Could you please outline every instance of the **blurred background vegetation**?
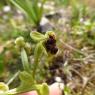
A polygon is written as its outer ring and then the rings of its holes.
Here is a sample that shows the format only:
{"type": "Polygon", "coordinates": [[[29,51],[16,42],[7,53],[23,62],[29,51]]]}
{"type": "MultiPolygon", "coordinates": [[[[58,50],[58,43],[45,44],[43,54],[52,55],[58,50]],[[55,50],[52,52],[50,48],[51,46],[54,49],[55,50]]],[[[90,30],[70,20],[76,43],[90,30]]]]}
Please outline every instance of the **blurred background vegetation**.
{"type": "MultiPolygon", "coordinates": [[[[37,31],[44,34],[46,32],[50,30],[55,32],[57,36],[57,43],[59,50],[56,56],[51,60],[49,65],[44,67],[45,69],[41,70],[39,66],[38,70],[42,72],[40,73],[39,73],[37,78],[38,82],[42,82],[45,81],[49,84],[51,84],[56,81],[56,77],[60,77],[61,78],[63,83],[67,86],[70,91],[68,91],[69,95],[95,95],[95,1],[93,0],[24,0],[0,0],[0,81],[2,81],[7,82],[10,87],[15,87],[19,84],[19,80],[17,76],[16,77],[13,82],[12,80],[17,73],[18,71],[23,69],[22,66],[19,54],[19,52],[15,46],[15,42],[14,44],[15,39],[19,36],[22,36],[26,39],[24,40],[30,43],[33,41],[30,38],[30,32],[35,31],[37,31]]],[[[30,55],[29,53],[29,58],[30,62],[32,61],[34,44],[32,44],[32,49],[30,55]]],[[[41,62],[44,63],[42,59],[41,62]]],[[[43,66],[42,64],[40,65],[43,66]]]]}

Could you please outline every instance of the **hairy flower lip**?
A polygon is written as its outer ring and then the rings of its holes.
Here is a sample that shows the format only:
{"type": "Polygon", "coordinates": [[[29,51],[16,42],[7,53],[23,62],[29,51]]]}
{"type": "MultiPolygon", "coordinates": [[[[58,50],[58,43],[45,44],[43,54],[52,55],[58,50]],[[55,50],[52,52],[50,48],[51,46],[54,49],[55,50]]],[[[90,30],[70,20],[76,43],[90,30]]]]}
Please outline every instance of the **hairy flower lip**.
{"type": "Polygon", "coordinates": [[[49,35],[49,39],[48,37],[47,41],[44,42],[45,47],[48,53],[49,52],[52,54],[56,54],[58,50],[57,45],[56,47],[56,42],[55,35],[49,35]]]}

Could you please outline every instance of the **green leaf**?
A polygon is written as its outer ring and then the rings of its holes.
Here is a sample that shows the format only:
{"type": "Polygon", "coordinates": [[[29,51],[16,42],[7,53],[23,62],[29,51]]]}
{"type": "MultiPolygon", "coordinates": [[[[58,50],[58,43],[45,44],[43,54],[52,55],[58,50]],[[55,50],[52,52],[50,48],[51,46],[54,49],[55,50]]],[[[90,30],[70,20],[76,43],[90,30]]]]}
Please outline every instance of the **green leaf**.
{"type": "Polygon", "coordinates": [[[32,39],[36,42],[38,42],[45,39],[46,37],[42,34],[38,32],[31,32],[30,35],[32,39]]]}
{"type": "Polygon", "coordinates": [[[34,25],[36,25],[37,19],[35,12],[33,8],[33,4],[31,3],[34,1],[28,0],[23,0],[25,1],[21,0],[10,0],[13,4],[24,12],[30,19],[34,25]]]}
{"type": "Polygon", "coordinates": [[[20,79],[22,84],[25,85],[33,85],[34,83],[33,77],[32,77],[31,73],[29,73],[25,71],[21,72],[20,73],[20,79]]]}
{"type": "Polygon", "coordinates": [[[23,48],[21,51],[21,57],[24,70],[29,72],[30,70],[30,65],[29,64],[27,55],[25,50],[23,48]]]}
{"type": "Polygon", "coordinates": [[[23,0],[25,1],[21,0],[10,0],[13,4],[24,12],[28,17],[31,22],[32,20],[32,22],[35,26],[39,25],[40,22],[43,14],[43,6],[46,0],[42,0],[41,2],[41,6],[40,7],[38,6],[39,0],[23,0]]]}
{"type": "Polygon", "coordinates": [[[21,72],[20,73],[20,77],[19,75],[21,82],[21,83],[19,87],[17,88],[17,92],[25,92],[29,91],[34,90],[35,85],[34,87],[35,84],[35,80],[33,80],[33,78],[32,73],[29,73],[25,71],[21,72]]]}
{"type": "Polygon", "coordinates": [[[44,9],[44,5],[47,0],[42,0],[41,5],[40,9],[39,7],[38,16],[39,20],[41,20],[43,13],[44,9]]]}

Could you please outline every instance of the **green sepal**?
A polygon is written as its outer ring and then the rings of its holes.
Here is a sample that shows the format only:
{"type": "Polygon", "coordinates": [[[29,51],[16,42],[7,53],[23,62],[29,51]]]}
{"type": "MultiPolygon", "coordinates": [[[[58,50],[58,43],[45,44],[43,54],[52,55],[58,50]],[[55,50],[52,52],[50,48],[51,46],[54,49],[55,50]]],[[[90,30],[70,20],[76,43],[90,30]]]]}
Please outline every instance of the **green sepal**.
{"type": "Polygon", "coordinates": [[[42,34],[38,32],[31,32],[30,35],[33,40],[33,41],[38,42],[45,39],[46,37],[42,34]]]}

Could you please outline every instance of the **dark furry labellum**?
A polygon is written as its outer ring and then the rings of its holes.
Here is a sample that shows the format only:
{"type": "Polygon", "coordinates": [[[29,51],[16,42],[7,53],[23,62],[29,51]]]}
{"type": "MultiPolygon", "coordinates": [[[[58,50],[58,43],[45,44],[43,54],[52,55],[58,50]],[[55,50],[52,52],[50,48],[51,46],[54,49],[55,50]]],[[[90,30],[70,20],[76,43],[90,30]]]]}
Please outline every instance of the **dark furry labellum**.
{"type": "Polygon", "coordinates": [[[58,50],[58,48],[56,46],[56,41],[54,36],[50,35],[47,41],[45,41],[45,47],[48,53],[49,52],[52,54],[56,54],[58,50]]]}

